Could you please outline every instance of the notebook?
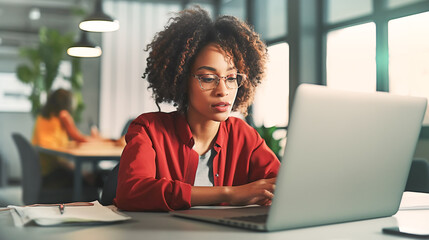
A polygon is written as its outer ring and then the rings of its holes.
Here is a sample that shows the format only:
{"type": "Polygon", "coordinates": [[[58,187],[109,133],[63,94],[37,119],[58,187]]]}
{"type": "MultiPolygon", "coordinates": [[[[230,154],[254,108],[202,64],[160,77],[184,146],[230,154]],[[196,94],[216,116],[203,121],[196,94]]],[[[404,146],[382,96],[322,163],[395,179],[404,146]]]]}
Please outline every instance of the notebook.
{"type": "Polygon", "coordinates": [[[406,183],[427,103],[425,98],[402,96],[385,93],[362,93],[337,90],[317,85],[301,84],[297,89],[292,109],[287,136],[287,142],[276,184],[275,196],[270,207],[253,206],[241,208],[215,209],[193,209],[170,212],[175,216],[195,219],[263,231],[275,231],[390,216],[397,212],[406,183]]]}
{"type": "Polygon", "coordinates": [[[123,213],[118,211],[114,206],[108,207],[101,205],[97,200],[92,202],[80,202],[61,204],[37,204],[26,206],[9,206],[5,209],[10,210],[14,223],[15,227],[23,227],[29,224],[34,223],[40,226],[54,226],[77,225],[109,224],[129,220],[131,218],[123,213]],[[62,211],[58,208],[61,205],[63,206],[62,211]]]}

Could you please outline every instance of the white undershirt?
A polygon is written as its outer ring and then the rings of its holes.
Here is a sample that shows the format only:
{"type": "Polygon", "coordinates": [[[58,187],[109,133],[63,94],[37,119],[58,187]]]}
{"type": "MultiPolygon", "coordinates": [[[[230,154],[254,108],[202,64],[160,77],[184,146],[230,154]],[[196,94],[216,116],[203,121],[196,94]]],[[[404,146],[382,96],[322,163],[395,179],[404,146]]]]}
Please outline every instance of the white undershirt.
{"type": "Polygon", "coordinates": [[[214,185],[213,170],[213,159],[217,152],[212,149],[200,156],[199,155],[199,160],[197,169],[195,177],[194,186],[212,186],[214,185]]]}

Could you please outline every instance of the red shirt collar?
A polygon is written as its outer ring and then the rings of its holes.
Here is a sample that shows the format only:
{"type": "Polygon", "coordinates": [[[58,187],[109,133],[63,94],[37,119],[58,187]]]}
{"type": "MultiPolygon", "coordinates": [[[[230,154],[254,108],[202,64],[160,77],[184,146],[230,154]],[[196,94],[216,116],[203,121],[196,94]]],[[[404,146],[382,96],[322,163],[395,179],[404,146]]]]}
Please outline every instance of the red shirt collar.
{"type": "MultiPolygon", "coordinates": [[[[185,114],[177,112],[176,111],[174,119],[176,120],[175,123],[176,132],[181,142],[191,148],[193,147],[194,143],[194,141],[193,136],[186,118],[185,114]]],[[[219,152],[220,148],[226,144],[227,138],[227,128],[226,126],[228,119],[226,121],[222,121],[220,124],[219,130],[215,141],[214,147],[217,152],[219,152]]]]}

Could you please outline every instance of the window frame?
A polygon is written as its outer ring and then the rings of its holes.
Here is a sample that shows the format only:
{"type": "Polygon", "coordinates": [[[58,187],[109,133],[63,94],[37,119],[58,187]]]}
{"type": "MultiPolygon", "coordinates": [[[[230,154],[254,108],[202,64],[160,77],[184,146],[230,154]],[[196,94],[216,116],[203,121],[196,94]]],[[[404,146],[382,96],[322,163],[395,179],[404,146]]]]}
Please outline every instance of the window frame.
{"type": "Polygon", "coordinates": [[[323,71],[322,78],[322,84],[326,86],[327,79],[326,68],[327,46],[327,36],[330,31],[341,29],[370,22],[374,22],[376,26],[376,70],[377,74],[376,79],[376,90],[378,91],[389,92],[389,71],[388,26],[388,22],[391,20],[426,12],[429,12],[429,5],[428,1],[412,3],[395,8],[389,9],[387,5],[388,0],[373,0],[373,11],[371,14],[331,24],[327,23],[328,4],[328,0],[323,0],[322,15],[323,24],[321,29],[323,46],[321,63],[323,71]]]}

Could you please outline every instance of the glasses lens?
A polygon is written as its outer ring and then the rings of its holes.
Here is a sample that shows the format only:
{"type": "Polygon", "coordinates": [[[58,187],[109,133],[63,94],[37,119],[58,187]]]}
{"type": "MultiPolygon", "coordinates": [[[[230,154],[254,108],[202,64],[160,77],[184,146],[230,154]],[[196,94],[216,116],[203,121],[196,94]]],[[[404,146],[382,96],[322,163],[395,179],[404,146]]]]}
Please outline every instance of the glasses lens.
{"type": "Polygon", "coordinates": [[[198,78],[200,82],[202,88],[206,90],[210,90],[216,88],[218,78],[216,75],[210,74],[206,74],[204,75],[199,75],[198,78]]]}
{"type": "Polygon", "coordinates": [[[233,89],[238,88],[238,83],[237,74],[231,74],[227,76],[226,75],[225,81],[228,88],[233,89]]]}
{"type": "MultiPolygon", "coordinates": [[[[195,76],[199,81],[200,85],[203,90],[211,90],[217,87],[217,86],[219,82],[219,78],[217,75],[213,74],[204,74],[202,75],[195,75],[195,76]]],[[[240,87],[246,79],[246,75],[237,73],[235,73],[227,76],[223,78],[225,81],[226,86],[230,89],[236,89],[240,87]]]]}

